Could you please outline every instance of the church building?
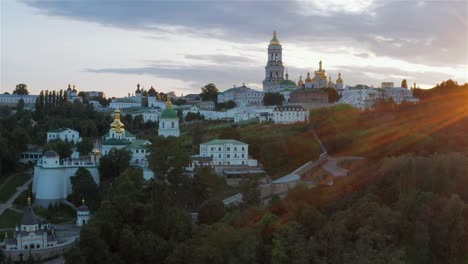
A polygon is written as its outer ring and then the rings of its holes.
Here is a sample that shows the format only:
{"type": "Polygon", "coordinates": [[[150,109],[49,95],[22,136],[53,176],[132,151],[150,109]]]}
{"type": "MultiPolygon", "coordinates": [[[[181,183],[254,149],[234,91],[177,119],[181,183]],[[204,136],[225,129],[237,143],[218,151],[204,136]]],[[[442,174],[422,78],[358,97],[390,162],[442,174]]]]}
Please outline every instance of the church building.
{"type": "Polygon", "coordinates": [[[169,96],[167,96],[166,109],[163,110],[160,117],[159,121],[159,125],[158,134],[160,136],[166,137],[171,136],[179,137],[180,133],[179,126],[179,118],[176,111],[172,109],[172,104],[170,100],[172,98],[169,96]]]}

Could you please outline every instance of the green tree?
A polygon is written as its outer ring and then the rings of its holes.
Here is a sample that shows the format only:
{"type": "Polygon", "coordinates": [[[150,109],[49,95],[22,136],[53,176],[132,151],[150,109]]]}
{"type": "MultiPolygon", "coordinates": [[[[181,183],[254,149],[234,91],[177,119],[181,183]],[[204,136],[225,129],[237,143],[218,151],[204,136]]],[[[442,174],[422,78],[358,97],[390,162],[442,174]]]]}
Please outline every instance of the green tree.
{"type": "Polygon", "coordinates": [[[201,96],[202,101],[212,101],[216,103],[217,101],[217,95],[219,91],[213,83],[210,83],[201,88],[200,98],[201,96]]]}
{"type": "Polygon", "coordinates": [[[170,137],[165,138],[161,137],[158,137],[153,140],[151,147],[151,154],[149,160],[149,165],[157,177],[168,180],[171,184],[178,185],[186,180],[186,176],[183,175],[184,171],[190,160],[189,157],[190,149],[184,149],[182,145],[182,138],[170,137]]]}
{"type": "Polygon", "coordinates": [[[211,199],[207,201],[200,207],[199,212],[198,219],[200,224],[211,224],[216,222],[222,218],[226,212],[225,206],[224,205],[222,201],[215,199],[211,199]]]}
{"type": "Polygon", "coordinates": [[[131,152],[125,149],[111,149],[108,154],[103,156],[100,160],[98,169],[101,177],[109,179],[113,179],[117,177],[130,166],[131,152]]]}
{"type": "Polygon", "coordinates": [[[285,100],[284,96],[282,94],[278,93],[265,93],[263,99],[263,104],[267,106],[274,105],[282,105],[285,100]]]}
{"type": "Polygon", "coordinates": [[[18,102],[16,107],[17,111],[23,111],[24,109],[25,103],[23,99],[21,98],[18,102]]]}
{"type": "Polygon", "coordinates": [[[25,84],[17,84],[15,90],[14,89],[13,94],[22,95],[28,95],[29,93],[27,87],[27,85],[25,84]]]}
{"type": "Polygon", "coordinates": [[[83,138],[81,142],[77,143],[76,148],[77,146],[77,151],[83,156],[87,155],[90,153],[91,153],[93,146],[93,142],[88,138],[83,138]]]}
{"type": "Polygon", "coordinates": [[[84,168],[79,168],[76,172],[74,176],[70,177],[70,181],[72,185],[72,193],[69,198],[70,198],[71,202],[78,206],[82,204],[82,199],[86,199],[86,204],[92,209],[98,208],[100,201],[99,189],[92,176],[88,170],[84,168]]]}
{"type": "Polygon", "coordinates": [[[51,150],[52,150],[56,151],[59,155],[61,159],[70,157],[72,153],[72,145],[71,143],[60,140],[59,140],[50,141],[50,142],[44,146],[44,151],[51,150]]]}

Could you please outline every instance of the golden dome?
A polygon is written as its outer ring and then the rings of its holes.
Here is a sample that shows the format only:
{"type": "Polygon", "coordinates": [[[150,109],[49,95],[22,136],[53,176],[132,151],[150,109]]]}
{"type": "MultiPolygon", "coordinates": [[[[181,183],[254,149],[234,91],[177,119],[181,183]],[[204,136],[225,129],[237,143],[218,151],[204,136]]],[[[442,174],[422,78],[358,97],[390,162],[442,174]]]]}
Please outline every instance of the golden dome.
{"type": "Polygon", "coordinates": [[[312,81],[312,79],[310,77],[310,72],[307,73],[307,78],[305,80],[306,83],[311,83],[312,81]]]}
{"type": "Polygon", "coordinates": [[[338,80],[337,78],[336,83],[343,83],[343,81],[341,77],[341,73],[338,74],[338,80]]]}
{"type": "Polygon", "coordinates": [[[304,83],[302,79],[302,75],[301,74],[297,85],[298,87],[302,87],[302,86],[304,83]]]}
{"type": "Polygon", "coordinates": [[[330,75],[328,82],[328,86],[330,86],[330,87],[334,85],[334,84],[331,79],[331,77],[330,75]]]}
{"type": "Polygon", "coordinates": [[[319,70],[314,72],[314,77],[313,81],[314,81],[319,77],[324,80],[327,80],[327,76],[326,75],[325,70],[322,69],[322,62],[320,59],[319,64],[319,70]]]}
{"type": "Polygon", "coordinates": [[[172,105],[171,98],[170,96],[167,96],[166,107],[166,109],[172,109],[172,105]]]}
{"type": "Polygon", "coordinates": [[[270,40],[270,45],[280,45],[280,43],[278,39],[277,40],[277,36],[276,29],[273,34],[273,37],[271,41],[270,40]]]}
{"type": "Polygon", "coordinates": [[[124,126],[120,119],[120,111],[119,109],[115,109],[114,114],[114,120],[111,125],[111,130],[115,131],[119,133],[123,133],[121,132],[125,131],[124,126]]]}

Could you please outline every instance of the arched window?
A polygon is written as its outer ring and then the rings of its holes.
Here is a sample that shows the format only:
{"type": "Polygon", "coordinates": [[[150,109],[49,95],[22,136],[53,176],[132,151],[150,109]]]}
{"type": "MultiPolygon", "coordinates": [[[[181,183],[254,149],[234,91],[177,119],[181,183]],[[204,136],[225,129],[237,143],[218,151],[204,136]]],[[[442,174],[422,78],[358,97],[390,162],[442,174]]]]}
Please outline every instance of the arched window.
{"type": "Polygon", "coordinates": [[[165,122],[163,120],[162,124],[162,128],[166,127],[165,126],[165,122]]]}
{"type": "Polygon", "coordinates": [[[174,121],[171,122],[171,127],[174,128],[174,121]]]}

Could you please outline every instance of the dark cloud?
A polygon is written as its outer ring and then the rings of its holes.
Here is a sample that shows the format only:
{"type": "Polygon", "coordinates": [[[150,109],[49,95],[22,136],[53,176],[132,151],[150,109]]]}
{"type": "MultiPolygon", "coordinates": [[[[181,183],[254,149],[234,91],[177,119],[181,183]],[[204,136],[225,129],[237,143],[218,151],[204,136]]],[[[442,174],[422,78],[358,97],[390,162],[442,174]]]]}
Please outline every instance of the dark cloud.
{"type": "Polygon", "coordinates": [[[163,33],[175,33],[223,39],[238,43],[266,42],[271,36],[272,29],[276,24],[282,41],[305,46],[316,51],[320,48],[333,45],[351,47],[367,50],[376,56],[386,56],[400,59],[414,63],[449,66],[466,65],[468,56],[467,1],[377,1],[363,12],[346,12],[342,10],[321,11],[310,4],[307,10],[303,2],[290,0],[276,1],[132,1],[128,0],[108,1],[83,0],[79,1],[53,1],[23,0],[26,4],[36,8],[48,15],[65,17],[76,20],[97,22],[103,25],[122,28],[146,30],[157,38],[163,33]]]}

